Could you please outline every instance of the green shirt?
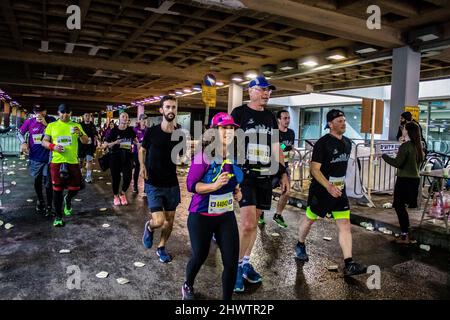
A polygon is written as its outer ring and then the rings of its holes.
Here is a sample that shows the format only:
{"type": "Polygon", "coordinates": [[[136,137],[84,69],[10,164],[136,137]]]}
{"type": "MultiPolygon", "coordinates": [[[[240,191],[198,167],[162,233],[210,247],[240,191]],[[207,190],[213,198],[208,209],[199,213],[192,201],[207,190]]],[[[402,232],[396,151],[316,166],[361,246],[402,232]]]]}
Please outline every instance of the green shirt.
{"type": "Polygon", "coordinates": [[[64,152],[60,153],[55,151],[52,152],[52,163],[59,163],[78,164],[78,138],[77,134],[71,132],[71,127],[78,127],[82,134],[86,135],[82,128],[80,124],[72,121],[64,122],[58,119],[57,121],[50,123],[47,127],[45,131],[45,135],[50,137],[53,144],[58,145],[62,145],[64,148],[64,152]]]}
{"type": "Polygon", "coordinates": [[[382,158],[389,164],[397,168],[398,168],[397,177],[414,178],[419,178],[419,166],[417,163],[417,153],[416,149],[414,145],[411,141],[408,141],[403,143],[400,147],[396,158],[393,158],[385,154],[382,155],[382,158]]]}

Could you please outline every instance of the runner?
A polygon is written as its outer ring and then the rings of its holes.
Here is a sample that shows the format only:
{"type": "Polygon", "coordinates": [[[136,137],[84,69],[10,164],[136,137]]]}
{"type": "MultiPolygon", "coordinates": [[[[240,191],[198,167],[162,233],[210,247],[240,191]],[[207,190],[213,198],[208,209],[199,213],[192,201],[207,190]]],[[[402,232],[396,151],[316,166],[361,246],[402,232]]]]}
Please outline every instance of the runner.
{"type": "Polygon", "coordinates": [[[351,140],[344,136],[346,129],[346,120],[343,112],[336,109],[332,109],[327,114],[327,127],[331,132],[320,139],[314,144],[310,170],[313,178],[310,186],[307,204],[306,216],[302,220],[299,226],[299,240],[295,249],[296,253],[296,258],[302,262],[305,262],[309,260],[306,250],[305,241],[313,223],[317,220],[318,216],[325,218],[327,214],[331,213],[335,219],[339,234],[339,241],[343,254],[345,266],[344,269],[344,276],[351,276],[361,274],[366,272],[366,267],[353,261],[352,256],[352,239],[350,219],[350,209],[345,187],[345,179],[349,157],[351,152],[351,140]]]}
{"type": "Polygon", "coordinates": [[[129,127],[128,124],[129,117],[126,112],[122,112],[119,117],[119,126],[112,128],[104,143],[104,147],[108,147],[110,151],[110,168],[112,180],[112,188],[114,197],[113,202],[115,206],[128,205],[128,201],[126,197],[126,192],[130,185],[132,177],[132,165],[133,157],[131,148],[133,143],[137,143],[136,135],[133,128],[129,127]],[[122,189],[119,193],[121,178],[122,180],[122,189]]]}
{"type": "Polygon", "coordinates": [[[193,287],[196,276],[208,256],[212,235],[215,234],[216,240],[221,252],[223,267],[222,280],[223,300],[231,300],[236,279],[238,258],[239,258],[239,233],[233,206],[233,199],[240,202],[242,195],[239,186],[243,179],[243,173],[239,167],[234,164],[234,160],[229,158],[230,154],[228,148],[233,143],[235,123],[232,117],[226,113],[220,112],[212,118],[212,128],[218,128],[219,142],[213,139],[203,146],[203,150],[195,155],[190,168],[187,179],[187,191],[194,193],[189,208],[188,227],[192,251],[192,256],[187,265],[186,274],[186,280],[182,288],[182,300],[194,300],[194,291],[193,287]],[[222,155],[215,155],[211,158],[203,151],[211,144],[215,145],[214,149],[219,150],[221,144],[222,155]]]}
{"type": "Polygon", "coordinates": [[[171,234],[174,221],[175,212],[177,207],[181,200],[179,184],[176,171],[176,164],[172,160],[171,155],[173,148],[180,142],[171,140],[172,134],[176,129],[177,101],[175,97],[165,96],[160,101],[160,113],[163,115],[161,124],[152,127],[148,129],[145,135],[139,152],[140,170],[140,175],[145,179],[145,192],[147,195],[148,206],[150,213],[150,219],[146,222],[144,230],[143,241],[144,247],[148,249],[152,247],[154,231],[159,228],[162,228],[160,241],[156,252],[159,257],[159,261],[163,263],[169,263],[172,259],[165,249],[165,245],[171,234]]]}
{"type": "Polygon", "coordinates": [[[29,154],[29,166],[30,174],[34,179],[34,188],[38,199],[36,205],[36,213],[40,214],[44,214],[47,216],[52,214],[52,210],[53,192],[51,182],[49,162],[50,164],[50,152],[42,146],[42,138],[46,128],[49,123],[56,121],[55,117],[47,116],[47,111],[45,105],[34,105],[33,110],[35,117],[25,121],[18,132],[18,138],[21,144],[21,151],[25,154],[29,154]],[[47,205],[45,204],[42,186],[44,181],[46,191],[47,205]],[[28,132],[28,144],[25,137],[25,136],[28,132]]]}
{"type": "Polygon", "coordinates": [[[86,172],[85,183],[92,183],[92,172],[94,155],[96,150],[96,146],[98,145],[98,139],[99,141],[97,129],[92,121],[92,117],[90,113],[85,113],[83,116],[83,121],[81,122],[81,126],[83,130],[88,136],[88,145],[79,144],[78,155],[80,163],[80,167],[83,168],[84,161],[86,160],[86,172]]]}
{"type": "Polygon", "coordinates": [[[58,108],[59,120],[51,123],[46,128],[44,137],[42,141],[42,146],[52,151],[52,158],[50,166],[54,195],[54,204],[56,213],[56,217],[52,225],[56,227],[64,226],[63,216],[63,202],[64,204],[64,215],[69,217],[72,213],[71,201],[76,195],[80,189],[81,185],[81,172],[77,155],[78,147],[78,139],[84,144],[88,144],[88,137],[84,132],[79,124],[70,120],[71,110],[68,105],[62,104],[58,108]],[[67,196],[63,196],[64,189],[68,189],[67,196]]]}
{"type": "Polygon", "coordinates": [[[139,192],[138,188],[138,184],[139,176],[140,171],[139,156],[138,152],[143,139],[147,130],[147,121],[148,117],[144,114],[146,113],[140,115],[138,120],[139,120],[134,129],[134,131],[136,135],[138,143],[137,144],[133,144],[133,162],[134,166],[133,181],[133,190],[134,194],[139,192]]]}
{"type": "Polygon", "coordinates": [[[269,169],[273,153],[277,152],[280,154],[279,173],[281,177],[281,189],[283,194],[289,191],[289,183],[284,165],[284,158],[278,142],[272,144],[271,136],[278,127],[275,116],[266,108],[271,92],[275,87],[269,84],[264,77],[260,76],[249,83],[249,89],[250,103],[241,106],[234,109],[231,115],[236,122],[251,140],[258,143],[251,143],[246,139],[245,149],[246,161],[243,167],[244,175],[244,180],[241,185],[243,198],[239,203],[241,216],[240,223],[240,245],[239,264],[234,292],[244,292],[244,278],[251,283],[257,283],[262,281],[261,275],[255,271],[249,261],[252,249],[257,236],[257,222],[263,210],[270,210],[272,197],[272,177],[269,169]]]}
{"type": "MultiPolygon", "coordinates": [[[[290,113],[286,110],[279,110],[277,114],[278,125],[280,141],[280,146],[283,151],[285,162],[285,166],[288,178],[290,184],[289,156],[289,152],[292,150],[295,140],[295,132],[291,129],[289,129],[290,119],[290,113]]],[[[279,202],[278,200],[277,210],[273,217],[273,219],[280,227],[284,228],[288,227],[283,218],[282,213],[288,202],[290,193],[288,192],[280,195],[279,202]]],[[[280,179],[276,175],[272,181],[272,187],[273,189],[277,188],[280,184],[280,179]]],[[[258,224],[261,225],[265,224],[264,215],[263,211],[258,221],[258,224]]]]}

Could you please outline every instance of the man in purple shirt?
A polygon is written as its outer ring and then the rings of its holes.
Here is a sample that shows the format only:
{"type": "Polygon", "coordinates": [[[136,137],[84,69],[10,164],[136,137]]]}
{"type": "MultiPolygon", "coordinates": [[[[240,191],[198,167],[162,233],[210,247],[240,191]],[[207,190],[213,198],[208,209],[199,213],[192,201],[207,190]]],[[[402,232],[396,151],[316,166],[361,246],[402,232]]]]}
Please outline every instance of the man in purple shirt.
{"type": "Polygon", "coordinates": [[[134,129],[135,134],[137,139],[139,143],[137,144],[133,144],[133,160],[134,166],[133,181],[134,185],[133,190],[134,193],[138,193],[138,182],[140,170],[140,166],[138,154],[139,148],[143,140],[148,127],[147,126],[147,121],[148,117],[145,113],[139,116],[138,121],[134,129]]]}
{"type": "Polygon", "coordinates": [[[51,182],[49,166],[50,160],[50,151],[44,148],[41,144],[44,132],[48,124],[57,120],[53,117],[47,116],[46,106],[41,105],[36,105],[33,107],[34,117],[26,120],[20,128],[18,134],[18,138],[21,144],[21,151],[25,154],[29,154],[29,164],[30,174],[34,179],[34,186],[38,199],[36,206],[36,213],[40,214],[51,215],[52,211],[52,202],[53,194],[51,182]],[[43,181],[46,189],[47,203],[47,207],[44,200],[42,187],[43,181]],[[28,133],[28,138],[25,137],[28,133]]]}

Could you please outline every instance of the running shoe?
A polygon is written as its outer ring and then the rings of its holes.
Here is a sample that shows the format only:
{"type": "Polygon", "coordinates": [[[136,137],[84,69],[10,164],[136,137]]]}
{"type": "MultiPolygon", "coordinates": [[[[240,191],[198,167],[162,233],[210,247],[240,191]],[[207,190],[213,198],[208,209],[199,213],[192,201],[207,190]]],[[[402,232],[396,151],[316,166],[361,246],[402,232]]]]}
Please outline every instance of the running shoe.
{"type": "Polygon", "coordinates": [[[138,188],[139,187],[135,186],[133,188],[133,193],[138,193],[138,188]]]}
{"type": "Polygon", "coordinates": [[[120,198],[118,196],[114,196],[114,201],[113,199],[114,206],[120,206],[121,204],[120,198]]]}
{"type": "Polygon", "coordinates": [[[53,221],[53,226],[56,227],[63,227],[65,224],[62,218],[55,218],[54,223],[53,221]]]}
{"type": "Polygon", "coordinates": [[[153,241],[153,231],[149,230],[149,226],[150,222],[148,220],[145,224],[144,232],[142,240],[143,244],[145,248],[149,249],[152,247],[153,241]]]}
{"type": "Polygon", "coordinates": [[[194,300],[194,291],[193,287],[188,286],[185,281],[182,287],[182,300],[194,300]]]}
{"type": "Polygon", "coordinates": [[[67,202],[67,194],[64,198],[64,214],[67,218],[68,217],[72,215],[72,209],[70,205],[70,208],[67,202]]]}
{"type": "Polygon", "coordinates": [[[247,263],[243,265],[243,278],[245,278],[248,282],[253,283],[257,283],[262,282],[262,278],[260,274],[254,270],[253,266],[249,263],[247,263]]]}
{"type": "Polygon", "coordinates": [[[258,225],[263,226],[261,225],[265,225],[264,213],[263,211],[259,219],[258,220],[258,225]]]}
{"type": "Polygon", "coordinates": [[[121,194],[120,197],[120,201],[122,205],[128,205],[128,202],[125,194],[121,194]]]}
{"type": "Polygon", "coordinates": [[[273,219],[277,224],[278,226],[282,228],[286,228],[288,227],[284,220],[283,216],[279,214],[275,214],[273,217],[273,219]]]}
{"type": "Polygon", "coordinates": [[[234,289],[234,292],[239,293],[244,291],[244,285],[243,272],[243,268],[242,266],[238,266],[237,275],[236,281],[234,289]]]}
{"type": "Polygon", "coordinates": [[[295,249],[296,257],[296,259],[302,262],[306,262],[309,261],[309,258],[306,251],[306,246],[304,245],[300,245],[298,242],[295,249]]]}
{"type": "Polygon", "coordinates": [[[85,182],[90,184],[91,182],[92,184],[92,177],[90,176],[86,176],[85,181],[85,182]]]}
{"type": "Polygon", "coordinates": [[[51,206],[49,206],[46,208],[45,215],[46,217],[55,216],[55,212],[53,210],[51,206]]]}
{"type": "Polygon", "coordinates": [[[35,210],[36,214],[43,215],[44,215],[46,211],[45,208],[45,204],[40,202],[41,201],[37,201],[35,210]]]}
{"type": "Polygon", "coordinates": [[[353,261],[344,267],[344,275],[345,277],[357,275],[361,274],[365,274],[367,271],[367,267],[361,264],[356,263],[356,262],[353,261]]]}
{"type": "Polygon", "coordinates": [[[159,247],[156,252],[159,258],[159,261],[163,263],[168,263],[172,261],[172,257],[166,252],[165,247],[159,247]]]}

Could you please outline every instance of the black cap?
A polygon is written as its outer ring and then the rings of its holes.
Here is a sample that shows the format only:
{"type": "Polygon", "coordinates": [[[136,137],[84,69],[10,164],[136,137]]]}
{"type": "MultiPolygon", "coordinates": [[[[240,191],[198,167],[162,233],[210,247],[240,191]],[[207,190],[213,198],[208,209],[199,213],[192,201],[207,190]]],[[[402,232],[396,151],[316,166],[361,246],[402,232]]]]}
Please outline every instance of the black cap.
{"type": "Polygon", "coordinates": [[[340,111],[342,110],[335,109],[331,109],[327,114],[327,123],[325,127],[325,129],[329,129],[330,128],[328,124],[328,123],[339,117],[344,116],[345,116],[344,112],[340,111]]]}
{"type": "Polygon", "coordinates": [[[44,105],[37,104],[33,106],[33,112],[40,112],[46,110],[46,109],[45,105],[44,105]]]}
{"type": "Polygon", "coordinates": [[[405,120],[410,122],[411,120],[412,122],[412,116],[411,112],[410,112],[406,111],[408,112],[403,112],[401,115],[401,117],[405,119],[405,120]]]}
{"type": "Polygon", "coordinates": [[[58,107],[58,112],[63,113],[69,113],[71,112],[71,108],[68,105],[64,104],[60,104],[58,107]]]}
{"type": "Polygon", "coordinates": [[[144,120],[145,120],[149,117],[145,114],[146,113],[139,115],[139,121],[144,120]]]}

